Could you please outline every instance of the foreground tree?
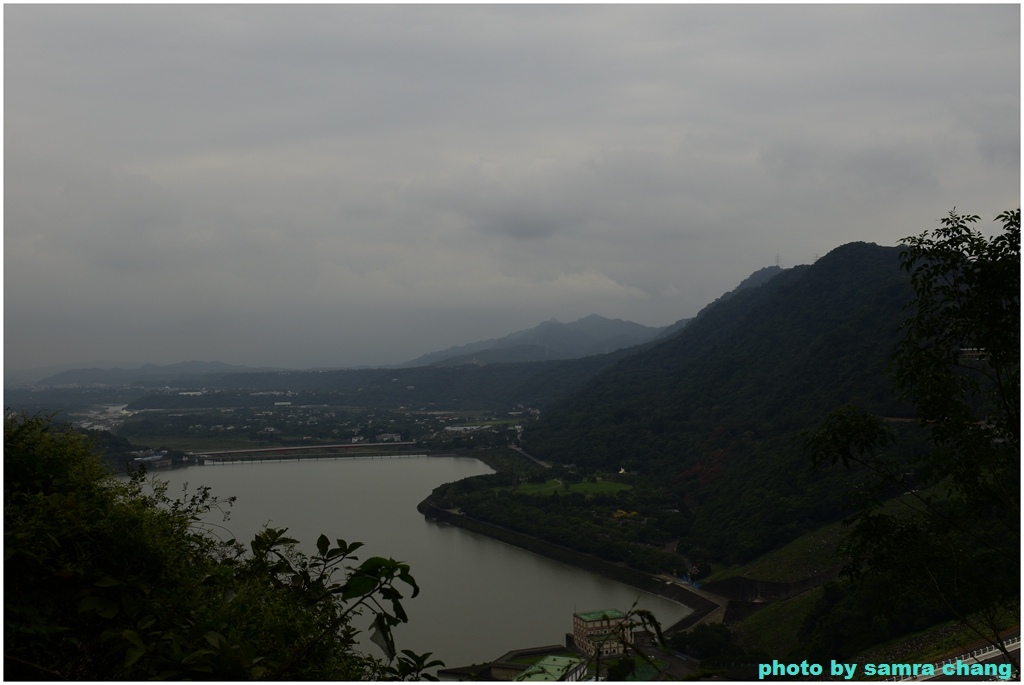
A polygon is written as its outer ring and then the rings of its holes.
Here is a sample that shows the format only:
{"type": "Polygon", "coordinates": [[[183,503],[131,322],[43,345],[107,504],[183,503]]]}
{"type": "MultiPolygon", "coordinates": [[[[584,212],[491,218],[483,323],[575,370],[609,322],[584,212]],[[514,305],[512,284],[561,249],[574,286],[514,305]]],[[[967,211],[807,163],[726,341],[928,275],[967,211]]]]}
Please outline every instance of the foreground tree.
{"type": "Polygon", "coordinates": [[[909,455],[893,448],[897,436],[888,423],[849,406],[830,415],[807,442],[815,462],[856,464],[877,474],[876,487],[858,515],[844,546],[850,577],[886,576],[894,593],[911,593],[930,603],[937,602],[972,632],[1001,649],[1016,667],[1000,636],[1001,629],[1019,622],[1020,552],[1020,209],[998,215],[1003,231],[989,240],[974,227],[980,217],[950,212],[936,231],[905,239],[900,266],[909,273],[915,293],[892,364],[897,396],[913,405],[928,448],[909,455]]]}
{"type": "Polygon", "coordinates": [[[4,469],[5,676],[12,679],[83,680],[130,679],[296,679],[343,680],[416,678],[439,662],[406,651],[396,655],[391,629],[405,619],[402,591],[419,592],[407,565],[375,556],[357,565],[354,553],[362,544],[320,537],[315,555],[301,554],[284,530],[264,529],[247,549],[233,541],[219,542],[195,524],[207,513],[230,504],[201,489],[187,501],[169,499],[161,486],[146,495],[141,477],[125,482],[111,477],[79,434],[54,431],[46,419],[14,415],[5,420],[4,469]],[[372,617],[373,641],[384,649],[384,660],[359,652],[352,619],[362,613],[372,617]]]}
{"type": "Polygon", "coordinates": [[[950,213],[935,234],[908,238],[902,264],[909,273],[916,293],[913,312],[904,326],[906,333],[893,359],[897,392],[916,407],[918,420],[929,427],[933,449],[929,457],[927,477],[949,476],[955,499],[979,508],[1003,527],[999,534],[1019,540],[1020,404],[1020,209],[998,215],[1004,231],[989,241],[971,226],[980,218],[950,213]]]}

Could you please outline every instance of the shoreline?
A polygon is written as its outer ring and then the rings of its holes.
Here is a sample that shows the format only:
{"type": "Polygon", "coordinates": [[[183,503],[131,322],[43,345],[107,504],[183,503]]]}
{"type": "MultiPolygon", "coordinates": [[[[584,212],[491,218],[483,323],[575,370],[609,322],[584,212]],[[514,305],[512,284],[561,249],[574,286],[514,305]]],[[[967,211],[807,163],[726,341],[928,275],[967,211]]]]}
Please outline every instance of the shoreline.
{"type": "Polygon", "coordinates": [[[725,607],[725,597],[721,605],[680,585],[666,581],[654,575],[614,563],[502,527],[477,520],[462,514],[456,514],[434,505],[429,496],[417,505],[417,510],[429,520],[456,526],[595,574],[599,575],[690,608],[693,612],[663,630],[664,634],[681,631],[695,625],[717,610],[725,607]]]}

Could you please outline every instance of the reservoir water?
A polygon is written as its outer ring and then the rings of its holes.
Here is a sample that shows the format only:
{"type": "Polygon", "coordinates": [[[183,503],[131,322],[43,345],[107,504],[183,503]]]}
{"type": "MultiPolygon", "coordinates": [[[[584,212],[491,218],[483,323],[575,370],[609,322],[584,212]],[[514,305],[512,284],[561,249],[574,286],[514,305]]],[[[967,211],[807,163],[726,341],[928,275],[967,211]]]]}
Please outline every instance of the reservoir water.
{"type": "MultiPolygon", "coordinates": [[[[402,458],[302,460],[195,467],[153,474],[169,483],[168,496],[179,497],[185,482],[191,492],[201,485],[211,485],[214,495],[238,497],[225,524],[217,514],[209,519],[221,533],[247,544],[263,525],[289,529],[289,535],[300,540],[303,551],[314,551],[318,535],[366,543],[357,557],[386,556],[408,563],[421,591],[418,597],[402,602],[411,620],[395,629],[397,648],[432,653],[450,668],[493,660],[511,649],[564,643],[564,634],[572,631],[572,612],[614,608],[627,611],[639,598],[638,606],[652,611],[666,627],[691,612],[688,608],[607,579],[456,527],[429,522],[415,508],[437,485],[492,471],[476,459],[445,457],[402,458]]],[[[375,645],[366,645],[366,652],[381,656],[375,645]]]]}

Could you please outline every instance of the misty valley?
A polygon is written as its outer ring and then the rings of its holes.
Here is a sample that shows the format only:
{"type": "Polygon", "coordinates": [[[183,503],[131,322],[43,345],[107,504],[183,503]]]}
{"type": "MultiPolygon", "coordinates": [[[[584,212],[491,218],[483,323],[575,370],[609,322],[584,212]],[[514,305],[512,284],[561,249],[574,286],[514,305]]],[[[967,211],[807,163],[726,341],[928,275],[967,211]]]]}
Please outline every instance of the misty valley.
{"type": "MultiPolygon", "coordinates": [[[[1011,431],[1020,409],[1007,399],[1019,393],[1019,301],[993,296],[1005,319],[992,318],[995,305],[958,313],[967,321],[946,336],[926,303],[937,298],[908,267],[905,249],[851,242],[808,265],[761,270],[674,328],[642,330],[596,316],[579,326],[550,324],[497,341],[466,345],[395,367],[306,371],[195,367],[71,371],[5,390],[9,415],[55,414],[54,426],[66,421],[119,473],[144,466],[151,475],[196,485],[217,481],[217,496],[247,495],[268,510],[246,508],[244,526],[251,537],[267,519],[292,531],[315,558],[314,537],[321,532],[356,539],[345,523],[364,517],[382,525],[364,532],[373,550],[389,528],[405,532],[385,554],[401,559],[459,558],[459,573],[412,560],[411,571],[429,595],[431,582],[452,585],[485,598],[457,610],[458,591],[421,611],[407,598],[411,626],[473,623],[473,648],[430,647],[428,630],[412,639],[414,649],[446,661],[428,672],[477,680],[497,677],[498,667],[479,665],[510,650],[561,642],[576,611],[629,610],[625,596],[643,591],[664,618],[654,644],[591,666],[591,676],[670,673],[676,677],[749,679],[792,676],[764,669],[772,663],[929,664],[991,644],[993,657],[1017,667],[1019,611],[1019,445],[1011,431]],[[512,633],[499,632],[516,608],[488,600],[509,589],[522,602],[584,581],[599,588],[585,608],[561,606],[512,633]],[[508,576],[493,568],[493,555],[507,556],[492,539],[532,552],[549,565],[532,588],[516,583],[533,554],[504,561],[508,576]],[[292,525],[283,509],[268,509],[276,491],[304,516],[336,497],[354,506],[292,525]],[[914,350],[938,337],[955,358],[926,359],[914,350]],[[940,579],[983,570],[984,582],[964,587],[940,579]],[[939,389],[919,387],[922,377],[934,379],[939,389]],[[622,338],[624,327],[641,337],[622,338]]],[[[1005,255],[994,248],[980,257],[1005,266],[1005,255]]],[[[1020,277],[992,268],[1012,287],[1020,277]]],[[[948,309],[934,315],[949,328],[948,309]]]]}

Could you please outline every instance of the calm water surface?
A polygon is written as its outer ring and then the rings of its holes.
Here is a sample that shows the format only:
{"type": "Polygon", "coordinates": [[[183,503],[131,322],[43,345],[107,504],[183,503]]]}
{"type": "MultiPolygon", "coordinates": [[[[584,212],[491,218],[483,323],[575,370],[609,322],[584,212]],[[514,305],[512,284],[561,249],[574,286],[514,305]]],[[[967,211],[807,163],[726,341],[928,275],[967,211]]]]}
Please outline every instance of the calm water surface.
{"type": "MultiPolygon", "coordinates": [[[[194,467],[155,474],[170,483],[168,495],[176,496],[186,482],[192,491],[199,485],[210,485],[216,495],[238,497],[227,523],[214,516],[210,522],[227,527],[223,534],[247,543],[262,526],[287,527],[291,536],[301,540],[304,551],[314,551],[318,535],[366,543],[356,555],[361,559],[381,555],[409,563],[422,592],[404,604],[411,622],[396,629],[397,648],[433,653],[450,667],[491,661],[510,649],[564,643],[564,634],[572,630],[572,612],[612,608],[626,610],[639,598],[641,607],[651,610],[666,627],[689,613],[689,609],[635,589],[465,530],[429,522],[415,508],[437,485],[492,471],[476,459],[445,457],[418,458],[307,460],[194,467]]],[[[368,644],[366,651],[380,655],[376,647],[368,644]]]]}

